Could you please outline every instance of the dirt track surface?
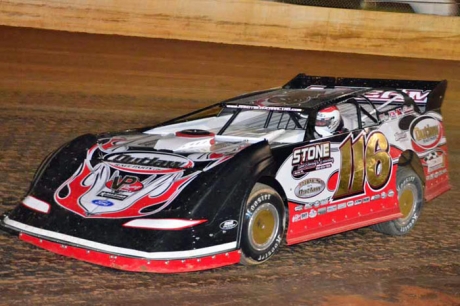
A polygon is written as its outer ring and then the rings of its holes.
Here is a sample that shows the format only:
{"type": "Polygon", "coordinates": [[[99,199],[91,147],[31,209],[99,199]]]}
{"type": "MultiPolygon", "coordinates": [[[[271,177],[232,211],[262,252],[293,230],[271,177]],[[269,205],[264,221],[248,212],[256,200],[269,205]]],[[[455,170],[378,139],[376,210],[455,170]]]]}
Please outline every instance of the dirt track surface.
{"type": "Polygon", "coordinates": [[[0,172],[0,213],[12,208],[21,200],[37,166],[48,153],[61,144],[81,134],[149,125],[202,106],[245,92],[282,85],[299,72],[323,75],[385,78],[449,79],[449,88],[444,107],[450,154],[452,191],[425,205],[421,219],[410,235],[397,238],[383,235],[366,228],[282,249],[276,256],[265,264],[253,267],[233,266],[204,272],[172,275],[121,272],[81,262],[50,253],[19,241],[16,237],[0,234],[0,305],[49,304],[76,305],[82,304],[141,305],[227,305],[231,304],[280,305],[460,305],[460,190],[459,175],[460,149],[458,116],[460,109],[460,62],[431,61],[234,46],[188,42],[79,34],[0,27],[0,172]]]}

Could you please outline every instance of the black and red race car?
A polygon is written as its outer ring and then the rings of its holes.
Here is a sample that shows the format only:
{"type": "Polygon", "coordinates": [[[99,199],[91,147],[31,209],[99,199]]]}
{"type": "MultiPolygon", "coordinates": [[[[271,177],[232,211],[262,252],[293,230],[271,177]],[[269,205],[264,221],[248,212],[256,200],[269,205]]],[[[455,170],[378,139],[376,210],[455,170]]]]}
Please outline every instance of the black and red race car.
{"type": "Polygon", "coordinates": [[[392,235],[404,235],[414,227],[425,201],[433,199],[449,189],[447,146],[440,109],[448,82],[317,77],[300,74],[282,87],[249,94],[222,102],[155,126],[113,133],[83,135],[64,145],[46,158],[37,171],[27,195],[21,204],[1,218],[2,228],[19,234],[20,239],[56,253],[93,263],[124,270],[158,272],[179,272],[203,270],[236,263],[259,264],[273,256],[284,241],[290,245],[370,225],[378,231],[392,235]]]}

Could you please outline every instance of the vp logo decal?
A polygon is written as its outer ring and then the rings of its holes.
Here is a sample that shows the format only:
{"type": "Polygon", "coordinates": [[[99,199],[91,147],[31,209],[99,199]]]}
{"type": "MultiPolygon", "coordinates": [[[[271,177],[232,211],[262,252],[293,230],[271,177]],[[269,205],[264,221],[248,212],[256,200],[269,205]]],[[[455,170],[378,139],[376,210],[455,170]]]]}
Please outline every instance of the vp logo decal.
{"type": "Polygon", "coordinates": [[[119,191],[130,192],[134,192],[139,190],[143,188],[143,184],[140,182],[138,177],[126,175],[127,176],[121,177],[123,176],[118,176],[114,178],[106,183],[106,186],[116,192],[119,191]]]}

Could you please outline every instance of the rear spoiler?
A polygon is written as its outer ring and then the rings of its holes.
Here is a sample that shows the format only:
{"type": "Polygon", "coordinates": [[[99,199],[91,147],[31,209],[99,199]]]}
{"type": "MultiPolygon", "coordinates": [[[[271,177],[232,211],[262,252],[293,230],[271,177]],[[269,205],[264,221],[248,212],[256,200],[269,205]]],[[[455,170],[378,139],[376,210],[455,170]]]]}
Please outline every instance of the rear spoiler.
{"type": "Polygon", "coordinates": [[[367,88],[374,89],[365,95],[368,99],[375,103],[384,103],[392,98],[392,105],[404,103],[404,98],[393,100],[395,92],[401,91],[407,94],[412,99],[422,112],[440,110],[442,105],[447,87],[447,80],[437,81],[401,80],[387,79],[371,79],[349,78],[314,76],[310,76],[303,73],[299,74],[282,87],[286,89],[317,89],[338,87],[357,88],[367,88]]]}

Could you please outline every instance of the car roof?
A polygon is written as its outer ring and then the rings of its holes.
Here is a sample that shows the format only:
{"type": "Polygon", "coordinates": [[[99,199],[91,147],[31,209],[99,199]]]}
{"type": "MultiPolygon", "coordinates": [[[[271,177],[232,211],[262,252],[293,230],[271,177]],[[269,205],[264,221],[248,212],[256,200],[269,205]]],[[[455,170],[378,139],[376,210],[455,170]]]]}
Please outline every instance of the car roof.
{"type": "Polygon", "coordinates": [[[297,89],[292,89],[282,88],[256,93],[235,98],[224,102],[225,106],[231,108],[254,109],[264,109],[286,111],[300,111],[304,110],[317,109],[339,102],[343,100],[357,95],[369,90],[368,88],[330,87],[332,88],[319,88],[297,89]]]}

